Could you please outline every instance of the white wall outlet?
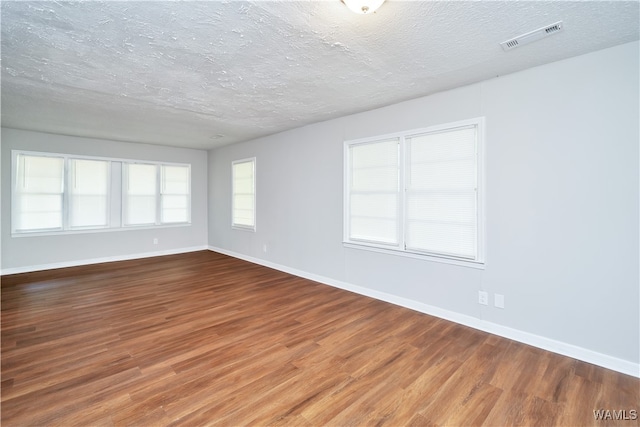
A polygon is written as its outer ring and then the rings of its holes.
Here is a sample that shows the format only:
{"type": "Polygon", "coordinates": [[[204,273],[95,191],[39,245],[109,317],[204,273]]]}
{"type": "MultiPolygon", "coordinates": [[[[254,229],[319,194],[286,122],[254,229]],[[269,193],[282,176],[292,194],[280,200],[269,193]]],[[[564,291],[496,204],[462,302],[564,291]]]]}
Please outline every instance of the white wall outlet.
{"type": "Polygon", "coordinates": [[[494,303],[495,307],[499,308],[504,309],[504,295],[498,294],[494,294],[494,303]]]}
{"type": "Polygon", "coordinates": [[[488,305],[488,293],[484,291],[479,291],[478,296],[478,303],[484,305],[488,305]]]}
{"type": "Polygon", "coordinates": [[[267,253],[268,247],[267,249],[267,244],[263,244],[263,252],[266,253],[267,253]]]}
{"type": "Polygon", "coordinates": [[[154,238],[153,240],[153,244],[156,245],[157,245],[159,240],[157,239],[159,238],[154,238]]]}

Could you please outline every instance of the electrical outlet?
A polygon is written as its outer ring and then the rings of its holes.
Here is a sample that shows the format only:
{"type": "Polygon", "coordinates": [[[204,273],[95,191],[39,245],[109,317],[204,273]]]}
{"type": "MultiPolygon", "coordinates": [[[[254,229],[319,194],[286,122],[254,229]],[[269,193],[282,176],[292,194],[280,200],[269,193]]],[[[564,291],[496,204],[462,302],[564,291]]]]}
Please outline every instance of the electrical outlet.
{"type": "Polygon", "coordinates": [[[499,308],[504,309],[504,295],[498,294],[494,294],[494,303],[495,307],[499,308]]]}
{"type": "Polygon", "coordinates": [[[479,291],[478,296],[478,303],[484,305],[488,305],[488,293],[484,291],[479,291]]]}
{"type": "Polygon", "coordinates": [[[267,245],[267,244],[263,244],[263,252],[266,253],[267,253],[268,250],[267,245]]]}
{"type": "Polygon", "coordinates": [[[158,238],[154,238],[153,240],[153,244],[156,245],[158,244],[158,238]]]}

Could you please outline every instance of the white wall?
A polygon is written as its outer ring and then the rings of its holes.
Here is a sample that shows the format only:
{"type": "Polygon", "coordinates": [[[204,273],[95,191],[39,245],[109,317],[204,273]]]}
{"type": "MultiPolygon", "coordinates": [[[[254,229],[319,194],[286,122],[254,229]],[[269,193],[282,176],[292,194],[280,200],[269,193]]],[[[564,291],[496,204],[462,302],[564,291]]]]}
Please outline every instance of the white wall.
{"type": "Polygon", "coordinates": [[[1,229],[2,247],[2,273],[5,274],[116,259],[121,259],[207,248],[207,155],[206,151],[65,136],[2,128],[2,176],[2,225],[1,229]],[[192,176],[192,224],[188,226],[59,235],[11,237],[11,150],[25,150],[143,160],[190,163],[192,176]],[[153,244],[153,238],[158,238],[158,244],[153,244]]]}
{"type": "Polygon", "coordinates": [[[214,249],[374,295],[451,318],[637,375],[640,360],[639,229],[639,44],[635,42],[423,98],[213,150],[209,153],[209,244],[214,249]],[[342,247],[342,217],[343,141],[477,117],[486,116],[486,269],[480,270],[342,247]],[[257,156],[257,229],[255,233],[230,229],[230,182],[231,160],[257,156]],[[505,310],[477,305],[477,294],[480,289],[505,295],[505,310]]]}

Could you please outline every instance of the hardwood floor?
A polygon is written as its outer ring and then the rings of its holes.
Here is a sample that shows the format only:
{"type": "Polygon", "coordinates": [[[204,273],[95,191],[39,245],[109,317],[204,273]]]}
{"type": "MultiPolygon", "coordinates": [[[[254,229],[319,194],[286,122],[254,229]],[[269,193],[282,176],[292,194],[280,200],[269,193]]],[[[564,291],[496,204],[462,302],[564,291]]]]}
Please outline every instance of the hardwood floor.
{"type": "Polygon", "coordinates": [[[2,426],[201,425],[442,425],[639,426],[638,420],[616,420],[612,418],[632,418],[640,408],[640,383],[638,379],[392,305],[211,252],[203,252],[2,277],[2,359],[1,406],[2,426]],[[610,410],[608,420],[595,420],[593,410],[610,410]]]}

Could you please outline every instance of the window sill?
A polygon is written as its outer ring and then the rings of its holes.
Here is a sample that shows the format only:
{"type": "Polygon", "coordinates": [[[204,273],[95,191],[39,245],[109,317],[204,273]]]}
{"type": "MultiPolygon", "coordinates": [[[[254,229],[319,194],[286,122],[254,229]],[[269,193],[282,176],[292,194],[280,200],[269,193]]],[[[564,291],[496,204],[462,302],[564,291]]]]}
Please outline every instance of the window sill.
{"type": "Polygon", "coordinates": [[[255,227],[247,226],[236,225],[232,225],[232,229],[236,230],[252,232],[256,232],[256,228],[255,227]]]}
{"type": "Polygon", "coordinates": [[[409,258],[458,266],[484,270],[485,268],[485,263],[478,261],[472,261],[457,259],[436,256],[416,253],[397,250],[348,242],[343,242],[343,246],[346,248],[368,251],[409,258]]]}
{"type": "Polygon", "coordinates": [[[124,227],[102,228],[81,229],[54,231],[41,231],[12,233],[11,237],[14,238],[33,237],[52,236],[59,236],[81,234],[104,233],[126,231],[172,228],[181,227],[188,227],[192,225],[191,223],[174,223],[172,224],[153,225],[145,226],[128,226],[124,227]]]}

